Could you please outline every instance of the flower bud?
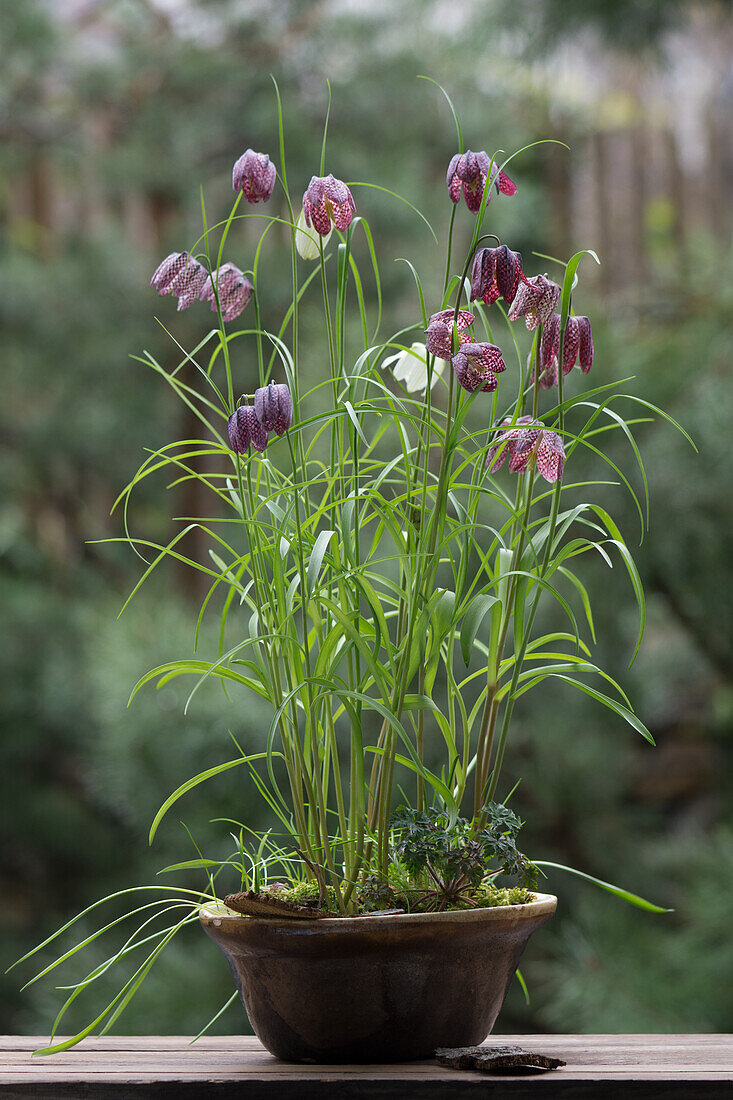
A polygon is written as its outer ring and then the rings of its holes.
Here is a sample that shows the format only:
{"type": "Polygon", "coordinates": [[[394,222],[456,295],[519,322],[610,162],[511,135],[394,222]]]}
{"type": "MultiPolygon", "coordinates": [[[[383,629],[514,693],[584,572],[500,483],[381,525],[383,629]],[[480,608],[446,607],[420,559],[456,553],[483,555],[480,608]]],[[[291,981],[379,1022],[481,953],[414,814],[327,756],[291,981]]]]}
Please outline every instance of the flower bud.
{"type": "Polygon", "coordinates": [[[248,148],[245,153],[234,164],[232,174],[232,183],[234,192],[242,191],[247,202],[253,204],[261,200],[266,201],[271,197],[276,178],[276,170],[267,154],[257,153],[248,148]]]}

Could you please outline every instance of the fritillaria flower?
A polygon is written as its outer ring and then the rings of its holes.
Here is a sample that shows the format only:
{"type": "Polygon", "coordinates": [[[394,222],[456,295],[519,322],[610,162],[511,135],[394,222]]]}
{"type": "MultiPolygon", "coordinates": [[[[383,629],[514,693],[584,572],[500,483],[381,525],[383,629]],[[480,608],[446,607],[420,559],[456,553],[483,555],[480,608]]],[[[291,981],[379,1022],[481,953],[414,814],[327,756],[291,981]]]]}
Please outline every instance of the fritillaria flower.
{"type": "MultiPolygon", "coordinates": [[[[303,259],[310,260],[316,260],[320,257],[319,239],[314,229],[307,226],[305,211],[301,210],[296,224],[295,239],[296,250],[303,259]]],[[[328,243],[332,230],[327,235],[321,238],[324,249],[328,243]]]]}
{"type": "Polygon", "coordinates": [[[443,360],[451,360],[454,354],[453,339],[454,321],[459,344],[470,340],[470,334],[466,331],[474,321],[474,316],[466,310],[459,310],[456,318],[454,309],[447,309],[431,315],[426,333],[426,347],[428,352],[443,360]]]}
{"type": "MultiPolygon", "coordinates": [[[[447,172],[446,180],[450,196],[454,203],[458,202],[462,191],[469,211],[476,213],[480,209],[489,172],[491,173],[491,183],[496,185],[497,191],[509,196],[514,195],[517,189],[512,180],[492,162],[485,151],[475,153],[468,149],[465,153],[454,155],[450,162],[447,172]]],[[[487,197],[487,205],[490,200],[490,193],[487,197]]]]}
{"type": "Polygon", "coordinates": [[[543,427],[542,422],[530,416],[522,416],[513,425],[511,420],[505,420],[498,426],[496,435],[487,452],[486,465],[493,473],[500,469],[508,456],[510,472],[523,473],[535,464],[538,471],[550,484],[557,481],[563,476],[565,454],[561,436],[543,427]]]}
{"type": "Polygon", "coordinates": [[[267,431],[273,431],[280,437],[292,425],[293,413],[292,399],[287,385],[270,382],[268,385],[257,389],[254,398],[254,411],[259,421],[267,431]]]}
{"type": "MultiPolygon", "coordinates": [[[[563,341],[563,375],[567,374],[575,365],[578,358],[581,370],[586,374],[592,365],[593,347],[589,318],[568,316],[563,341]]],[[[555,313],[545,325],[539,351],[540,386],[547,388],[557,384],[559,372],[559,354],[561,319],[560,314],[555,313]]]]}
{"type": "Polygon", "coordinates": [[[501,297],[509,304],[513,301],[520,281],[526,281],[522,268],[522,258],[520,253],[509,250],[505,244],[495,248],[481,248],[476,253],[472,267],[470,301],[480,300],[487,304],[492,304],[501,297]]]}
{"type": "Polygon", "coordinates": [[[187,308],[198,299],[201,291],[206,282],[208,275],[205,268],[187,252],[169,254],[156,269],[150,284],[162,295],[172,293],[179,298],[178,310],[187,308]]]}
{"type": "Polygon", "coordinates": [[[185,268],[190,255],[186,252],[169,254],[159,265],[151,278],[150,285],[156,289],[161,296],[170,292],[174,280],[185,268]]]}
{"type": "Polygon", "coordinates": [[[330,175],[325,177],[313,176],[303,198],[304,221],[307,227],[313,226],[323,238],[331,232],[332,224],[343,233],[351,223],[355,210],[355,204],[349,188],[341,181],[330,175]]]}
{"type": "Polygon", "coordinates": [[[228,322],[240,315],[248,304],[254,289],[252,284],[237,266],[229,262],[218,268],[214,280],[209,276],[200,295],[201,300],[211,302],[211,308],[213,312],[217,311],[216,297],[214,287],[216,285],[223,321],[228,322]]]}
{"type": "Polygon", "coordinates": [[[255,409],[251,406],[239,406],[228,420],[228,433],[231,446],[233,451],[238,454],[245,454],[249,449],[250,445],[260,452],[265,450],[268,440],[268,432],[257,416],[255,409]]]}
{"type": "Polygon", "coordinates": [[[178,311],[183,310],[187,308],[200,298],[200,294],[208,279],[208,272],[199,262],[190,258],[185,268],[175,277],[171,287],[171,292],[178,297],[178,311]]]}
{"type": "Polygon", "coordinates": [[[276,178],[276,170],[274,165],[267,154],[258,153],[248,148],[233,166],[232,177],[233,190],[236,192],[241,190],[247,202],[253,204],[257,203],[261,200],[266,201],[271,197],[276,178]]]}
{"type": "Polygon", "coordinates": [[[462,387],[472,394],[478,390],[490,392],[496,389],[498,382],[497,375],[506,369],[502,356],[501,349],[488,343],[471,343],[467,342],[462,344],[457,354],[453,357],[452,362],[456,377],[462,387]]]}
{"type": "MultiPolygon", "coordinates": [[[[384,360],[381,365],[384,369],[392,367],[394,377],[398,382],[402,382],[408,393],[423,392],[427,389],[428,381],[427,359],[428,353],[425,344],[415,341],[410,348],[406,348],[384,360]]],[[[444,370],[445,362],[439,359],[434,363],[431,380],[431,390],[444,370]]]]}
{"type": "Polygon", "coordinates": [[[547,323],[555,311],[560,299],[560,287],[543,275],[538,275],[520,282],[508,313],[508,320],[513,321],[517,320],[520,316],[524,316],[527,329],[531,331],[536,329],[538,325],[547,323]]]}
{"type": "Polygon", "coordinates": [[[592,365],[593,361],[594,349],[590,322],[588,316],[578,316],[574,319],[578,322],[579,338],[579,365],[583,373],[588,373],[592,365]]]}

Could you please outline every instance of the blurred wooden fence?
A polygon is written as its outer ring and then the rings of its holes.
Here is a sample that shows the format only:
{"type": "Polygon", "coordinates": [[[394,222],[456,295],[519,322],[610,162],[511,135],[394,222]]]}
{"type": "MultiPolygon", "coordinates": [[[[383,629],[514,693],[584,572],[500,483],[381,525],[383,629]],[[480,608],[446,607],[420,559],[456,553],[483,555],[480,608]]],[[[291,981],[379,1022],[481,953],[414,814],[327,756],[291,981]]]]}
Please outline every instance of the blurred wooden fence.
{"type": "Polygon", "coordinates": [[[699,120],[702,157],[689,164],[674,129],[644,123],[616,129],[598,129],[579,135],[555,127],[554,136],[571,146],[571,152],[558,145],[547,145],[547,174],[552,254],[563,258],[584,247],[594,247],[603,261],[600,269],[591,264],[585,271],[603,291],[623,290],[644,280],[655,263],[682,262],[690,243],[707,238],[723,249],[730,245],[733,228],[733,124],[721,105],[712,105],[699,120]]]}

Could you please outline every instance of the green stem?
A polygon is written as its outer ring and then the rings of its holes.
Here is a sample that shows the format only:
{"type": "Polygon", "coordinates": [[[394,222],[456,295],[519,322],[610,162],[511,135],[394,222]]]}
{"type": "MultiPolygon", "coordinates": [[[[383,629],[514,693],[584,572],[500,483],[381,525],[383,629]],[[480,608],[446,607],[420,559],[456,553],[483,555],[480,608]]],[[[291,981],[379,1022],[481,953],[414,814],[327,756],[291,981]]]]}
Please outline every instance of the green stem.
{"type": "MultiPolygon", "coordinates": [[[[508,584],[506,606],[503,610],[496,653],[496,668],[487,668],[487,692],[478,739],[477,748],[474,800],[474,824],[480,821],[483,805],[483,794],[490,762],[498,710],[497,692],[498,688],[498,669],[501,663],[515,601],[518,579],[515,574],[523,553],[529,525],[535,471],[533,466],[527,479],[525,502],[522,522],[517,533],[515,519],[512,524],[510,543],[514,548],[511,565],[511,576],[508,584]]],[[[539,386],[539,353],[543,329],[541,325],[535,341],[533,402],[533,419],[537,416],[539,386]]],[[[515,420],[523,414],[524,400],[524,387],[522,385],[518,399],[515,420]]],[[[522,483],[520,478],[515,501],[514,514],[518,515],[522,483]]]]}
{"type": "MultiPolygon", "coordinates": [[[[534,622],[541,594],[541,589],[538,583],[519,650],[515,660],[511,683],[506,701],[504,714],[494,767],[491,774],[486,801],[492,801],[497,787],[503,761],[510,722],[515,701],[514,697],[534,622]]],[[[539,576],[542,581],[545,577],[551,558],[563,479],[559,478],[554,486],[546,541],[539,576]]],[[[563,360],[565,324],[561,324],[558,356],[558,428],[562,439],[564,431],[563,394],[564,368],[563,360]]],[[[536,369],[536,385],[538,381],[538,374],[536,369]]]]}

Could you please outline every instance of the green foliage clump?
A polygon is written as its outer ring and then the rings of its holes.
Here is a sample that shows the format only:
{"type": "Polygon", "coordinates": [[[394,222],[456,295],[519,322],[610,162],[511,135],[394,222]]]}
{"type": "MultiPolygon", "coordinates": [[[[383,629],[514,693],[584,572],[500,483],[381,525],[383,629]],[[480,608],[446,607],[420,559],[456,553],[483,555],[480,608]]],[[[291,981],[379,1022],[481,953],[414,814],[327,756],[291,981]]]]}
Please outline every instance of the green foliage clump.
{"type": "Polygon", "coordinates": [[[277,893],[277,897],[285,901],[299,905],[338,911],[338,906],[335,891],[332,886],[325,886],[323,900],[318,884],[314,881],[305,880],[277,893]]]}
{"type": "Polygon", "coordinates": [[[393,883],[389,883],[375,875],[368,875],[364,880],[359,889],[357,899],[361,913],[367,913],[402,907],[402,901],[399,890],[393,883]]]}
{"type": "Polygon", "coordinates": [[[527,857],[517,849],[516,839],[522,825],[519,816],[502,804],[491,803],[483,810],[480,827],[460,817],[452,820],[446,811],[434,808],[425,811],[402,807],[395,811],[390,822],[392,831],[390,880],[396,896],[406,908],[421,910],[450,910],[482,905],[518,904],[526,900],[528,889],[536,885],[537,869],[527,857]],[[499,874],[515,877],[519,884],[514,890],[498,889],[491,880],[499,874]]]}
{"type": "Polygon", "coordinates": [[[519,905],[528,903],[531,899],[531,894],[525,887],[519,886],[504,888],[497,887],[489,880],[484,880],[475,891],[474,898],[484,908],[512,905],[519,905]]]}

